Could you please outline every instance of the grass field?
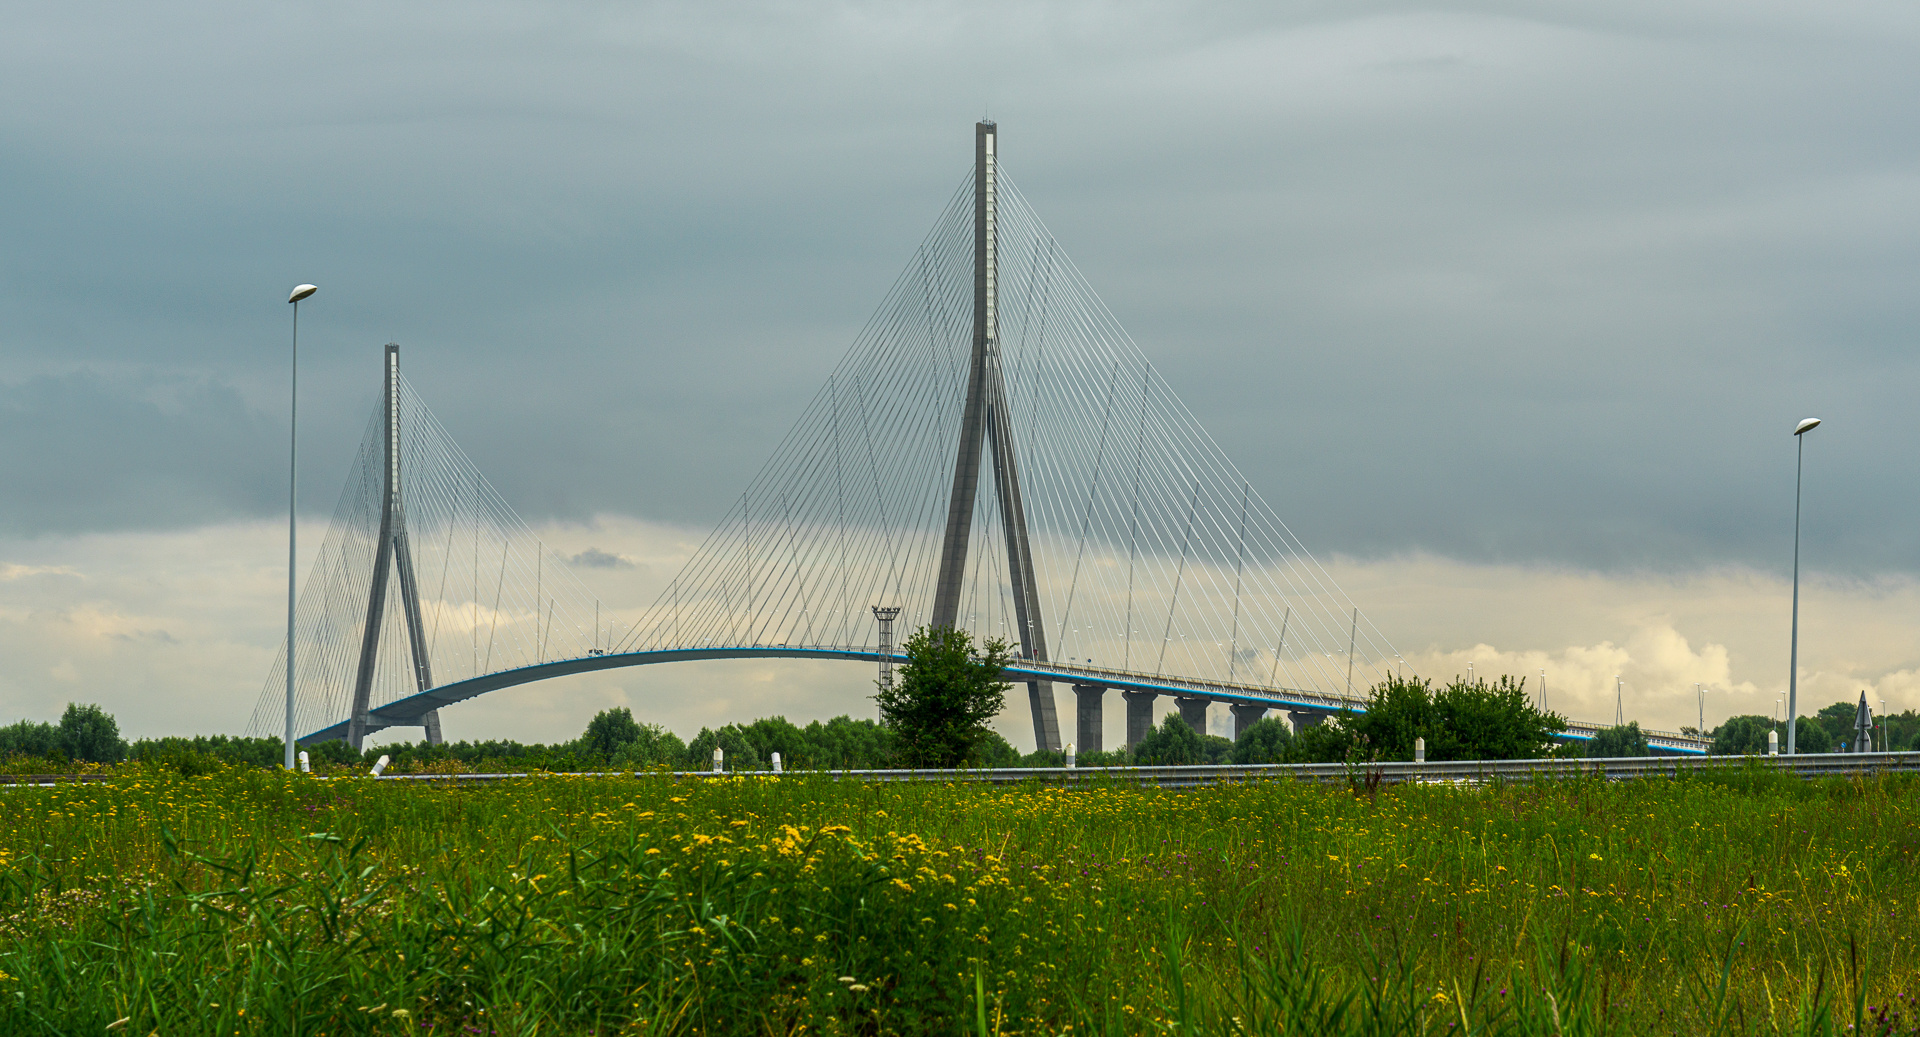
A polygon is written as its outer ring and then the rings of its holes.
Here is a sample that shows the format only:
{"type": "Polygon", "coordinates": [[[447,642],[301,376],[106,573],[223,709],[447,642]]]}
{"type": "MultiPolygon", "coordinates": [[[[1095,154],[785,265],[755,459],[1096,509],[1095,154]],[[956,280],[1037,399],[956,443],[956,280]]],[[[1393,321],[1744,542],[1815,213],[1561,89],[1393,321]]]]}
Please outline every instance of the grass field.
{"type": "Polygon", "coordinates": [[[236,769],[197,778],[126,770],[107,783],[0,791],[0,1031],[7,1034],[1222,1033],[1914,1033],[1920,982],[1920,783],[1901,778],[1811,783],[1736,767],[1702,777],[1609,784],[1593,781],[1472,789],[1410,785],[1365,793],[1282,781],[1194,790],[867,784],[812,778],[541,778],[455,788],[236,769]]]}

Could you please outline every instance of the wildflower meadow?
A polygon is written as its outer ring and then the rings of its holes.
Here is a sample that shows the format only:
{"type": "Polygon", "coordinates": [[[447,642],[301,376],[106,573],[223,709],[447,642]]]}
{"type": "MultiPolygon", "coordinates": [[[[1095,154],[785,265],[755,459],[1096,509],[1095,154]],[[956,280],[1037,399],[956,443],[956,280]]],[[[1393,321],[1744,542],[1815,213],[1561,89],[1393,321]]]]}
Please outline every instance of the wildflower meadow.
{"type": "Polygon", "coordinates": [[[1806,782],[1736,763],[1674,780],[1336,788],[1279,780],[1172,791],[1108,780],[1069,786],[860,782],[823,776],[544,776],[490,783],[321,778],[239,767],[191,777],[127,765],[104,781],[0,791],[0,1032],[8,1034],[1080,1034],[1911,1034],[1920,990],[1920,783],[1904,777],[1806,782]]]}

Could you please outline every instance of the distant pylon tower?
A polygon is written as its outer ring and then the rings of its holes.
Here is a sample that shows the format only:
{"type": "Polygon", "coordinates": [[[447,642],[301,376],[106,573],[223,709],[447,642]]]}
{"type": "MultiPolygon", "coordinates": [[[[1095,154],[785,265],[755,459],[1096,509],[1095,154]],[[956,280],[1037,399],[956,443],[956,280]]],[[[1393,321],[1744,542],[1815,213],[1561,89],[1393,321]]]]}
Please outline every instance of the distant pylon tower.
{"type": "MultiPolygon", "coordinates": [[[[984,446],[991,450],[1022,658],[1043,661],[1048,657],[1017,467],[1011,420],[1002,370],[997,311],[997,258],[996,127],[990,120],[976,124],[974,325],[971,362],[949,510],[943,539],[931,622],[934,627],[956,628],[984,446]]],[[[1059,751],[1061,741],[1051,682],[1027,683],[1037,748],[1059,751]]]]}
{"type": "Polygon", "coordinates": [[[892,675],[894,642],[893,637],[893,623],[903,609],[899,606],[885,607],[875,605],[870,607],[878,623],[878,651],[879,657],[877,687],[880,691],[890,690],[894,684],[892,675]]]}
{"type": "MultiPolygon", "coordinates": [[[[346,741],[358,752],[366,735],[387,725],[374,726],[369,713],[390,569],[399,569],[400,593],[417,692],[424,692],[434,687],[407,531],[402,491],[401,440],[402,422],[398,344],[389,343],[385,349],[383,502],[371,589],[364,627],[346,741]]],[[[443,739],[437,709],[422,715],[427,742],[439,745],[443,739]]]]}

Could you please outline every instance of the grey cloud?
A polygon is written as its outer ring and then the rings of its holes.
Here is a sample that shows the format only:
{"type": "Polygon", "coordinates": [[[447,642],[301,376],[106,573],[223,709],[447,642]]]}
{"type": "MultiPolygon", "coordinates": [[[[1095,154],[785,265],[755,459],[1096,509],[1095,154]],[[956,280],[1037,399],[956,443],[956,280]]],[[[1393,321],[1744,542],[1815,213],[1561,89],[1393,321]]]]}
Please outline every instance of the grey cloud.
{"type": "Polygon", "coordinates": [[[189,525],[285,507],[285,433],[249,410],[233,388],[204,380],[109,376],[81,371],[63,375],[43,375],[0,387],[0,487],[0,522],[11,531],[28,534],[189,525]]]}
{"type": "Polygon", "coordinates": [[[571,556],[568,561],[573,565],[585,568],[607,569],[622,568],[633,568],[635,563],[623,556],[603,551],[596,547],[589,547],[584,550],[571,556]]]}
{"type": "Polygon", "coordinates": [[[971,121],[990,106],[1010,173],[1184,398],[1314,551],[1376,557],[1423,549],[1462,558],[1628,569],[1741,563],[1783,569],[1792,518],[1792,420],[1813,413],[1829,420],[1808,444],[1808,564],[1843,572],[1920,571],[1909,410],[1920,316],[1920,148],[1909,131],[1920,105],[1920,12],[1877,8],[1457,3],[1445,6],[954,5],[917,8],[489,5],[462,8],[351,6],[322,24],[281,9],[211,4],[109,20],[60,4],[26,10],[0,47],[0,83],[17,102],[0,115],[0,410],[7,443],[0,522],[10,532],[185,525],[283,508],[286,286],[309,279],[323,290],[302,312],[304,503],[329,509],[371,401],[381,342],[401,340],[409,376],[482,469],[533,520],[624,513],[698,525],[725,510],[846,347],[967,167],[971,121]]]}

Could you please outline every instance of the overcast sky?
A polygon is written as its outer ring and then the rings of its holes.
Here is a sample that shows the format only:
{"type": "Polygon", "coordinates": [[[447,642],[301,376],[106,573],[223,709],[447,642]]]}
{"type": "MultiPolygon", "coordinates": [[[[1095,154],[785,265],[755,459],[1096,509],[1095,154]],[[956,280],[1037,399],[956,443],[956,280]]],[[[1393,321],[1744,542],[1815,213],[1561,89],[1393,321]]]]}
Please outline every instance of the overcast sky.
{"type": "MultiPolygon", "coordinates": [[[[186,700],[221,718],[250,710],[277,640],[270,624],[224,624],[216,616],[272,614],[275,521],[284,522],[288,287],[322,285],[302,311],[302,494],[309,521],[325,523],[371,404],[383,342],[400,341],[409,377],[476,462],[530,522],[580,530],[702,530],[734,500],[881,298],[970,166],[974,120],[997,120],[1003,166],[1140,345],[1311,550],[1365,574],[1354,595],[1395,642],[1444,661],[1483,642],[1506,654],[1629,644],[1651,616],[1687,615],[1692,646],[1731,645],[1726,681],[1767,702],[1785,679],[1785,579],[1791,559],[1795,419],[1827,419],[1807,441],[1805,564],[1839,601],[1896,606],[1920,572],[1916,334],[1920,319],[1920,7],[1780,1],[1771,3],[825,4],[9,4],[0,59],[0,644],[0,708],[50,718],[67,699],[103,702],[133,731],[235,729],[241,723],[179,717],[186,700]],[[84,608],[174,638],[173,656],[117,647],[118,669],[86,677],[103,650],[31,632],[84,608]],[[1673,603],[1721,579],[1750,581],[1767,608],[1716,614],[1673,603]],[[194,671],[197,636],[232,645],[218,680],[194,671]],[[1617,591],[1639,617],[1564,621],[1617,591]],[[1498,575],[1498,608],[1444,591],[1498,575]]],[[[1880,609],[1871,645],[1802,651],[1835,687],[1908,687],[1920,614],[1880,609]]],[[[646,680],[628,675],[623,694],[646,713],[646,680]]]]}

